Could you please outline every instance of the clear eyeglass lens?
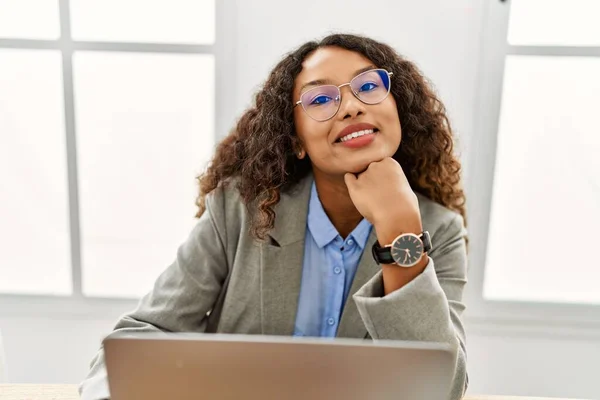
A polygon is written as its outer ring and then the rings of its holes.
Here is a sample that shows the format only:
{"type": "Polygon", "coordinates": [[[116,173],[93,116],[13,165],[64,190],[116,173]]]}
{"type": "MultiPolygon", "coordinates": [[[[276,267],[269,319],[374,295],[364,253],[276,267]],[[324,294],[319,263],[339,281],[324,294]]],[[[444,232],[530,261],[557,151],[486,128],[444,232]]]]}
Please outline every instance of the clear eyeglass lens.
{"type": "Polygon", "coordinates": [[[326,120],[332,117],[339,109],[341,95],[338,87],[333,85],[324,85],[316,87],[305,92],[301,97],[302,105],[304,109],[310,117],[318,121],[326,120]]]}
{"type": "Polygon", "coordinates": [[[387,71],[380,69],[367,71],[358,75],[352,80],[350,85],[353,91],[360,100],[367,104],[376,104],[384,100],[388,94],[390,89],[390,79],[387,71]]]}

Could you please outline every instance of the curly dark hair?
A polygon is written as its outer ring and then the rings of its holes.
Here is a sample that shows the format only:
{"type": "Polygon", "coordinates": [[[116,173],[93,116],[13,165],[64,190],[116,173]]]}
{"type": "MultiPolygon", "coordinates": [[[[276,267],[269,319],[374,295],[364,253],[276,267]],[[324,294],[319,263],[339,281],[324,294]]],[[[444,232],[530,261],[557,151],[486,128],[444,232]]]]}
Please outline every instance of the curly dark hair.
{"type": "Polygon", "coordinates": [[[197,177],[200,190],[196,202],[199,209],[196,216],[200,217],[205,211],[205,197],[220,185],[226,185],[233,181],[252,217],[251,227],[253,235],[260,240],[274,227],[275,215],[274,206],[280,201],[280,193],[290,189],[312,170],[309,156],[300,161],[295,155],[300,143],[295,127],[293,114],[294,102],[292,96],[295,79],[301,71],[303,61],[318,48],[335,46],[362,54],[378,67],[393,72],[393,83],[390,90],[396,102],[402,127],[402,141],[393,158],[400,163],[413,190],[460,214],[466,219],[465,196],[461,186],[461,164],[453,152],[454,145],[452,132],[445,108],[417,67],[389,46],[366,37],[347,34],[332,34],[319,41],[311,41],[288,54],[277,64],[256,96],[254,106],[245,111],[230,134],[217,147],[214,157],[205,172],[197,177]]]}

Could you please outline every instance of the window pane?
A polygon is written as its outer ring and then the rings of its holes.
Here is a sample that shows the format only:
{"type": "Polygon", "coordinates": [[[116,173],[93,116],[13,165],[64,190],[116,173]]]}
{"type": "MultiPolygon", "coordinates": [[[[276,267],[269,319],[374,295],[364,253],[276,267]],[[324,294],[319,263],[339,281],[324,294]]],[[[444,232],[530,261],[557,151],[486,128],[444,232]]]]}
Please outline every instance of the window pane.
{"type": "Polygon", "coordinates": [[[512,300],[585,303],[600,303],[600,270],[598,261],[590,257],[589,247],[594,245],[600,220],[600,131],[598,127],[598,106],[600,99],[600,58],[509,56],[506,63],[498,142],[498,146],[484,292],[485,298],[512,300]]]}
{"type": "Polygon", "coordinates": [[[567,46],[600,46],[600,25],[598,21],[600,14],[600,1],[596,0],[512,0],[509,24],[508,42],[513,45],[544,45],[567,46]]]}
{"type": "Polygon", "coordinates": [[[70,294],[72,289],[68,205],[66,147],[65,143],[62,77],[60,53],[54,51],[0,50],[0,132],[0,292],[39,294],[70,294]]]}
{"type": "Polygon", "coordinates": [[[83,0],[71,0],[71,18],[73,39],[78,40],[125,42],[148,42],[169,43],[214,44],[215,36],[215,0],[165,0],[161,1],[133,0],[107,0],[91,2],[83,0]]]}
{"type": "Polygon", "coordinates": [[[56,39],[60,37],[60,21],[58,4],[58,0],[0,0],[0,38],[7,38],[36,39],[56,39]]]}
{"type": "Polygon", "coordinates": [[[74,65],[81,221],[83,276],[83,290],[86,295],[117,297],[138,297],[148,291],[159,274],[175,257],[177,248],[188,235],[194,223],[196,187],[195,176],[204,166],[212,153],[214,142],[214,57],[209,55],[176,55],[82,52],[74,55],[74,65]]]}

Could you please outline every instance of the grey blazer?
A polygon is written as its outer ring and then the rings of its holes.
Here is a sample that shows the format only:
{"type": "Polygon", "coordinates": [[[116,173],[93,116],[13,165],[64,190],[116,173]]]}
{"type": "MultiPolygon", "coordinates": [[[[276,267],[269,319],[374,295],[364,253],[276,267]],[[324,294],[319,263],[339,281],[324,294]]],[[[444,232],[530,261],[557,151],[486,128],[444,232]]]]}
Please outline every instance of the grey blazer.
{"type": "MultiPolygon", "coordinates": [[[[145,332],[158,330],[172,332],[210,332],[279,335],[293,335],[301,279],[308,204],[312,179],[311,175],[300,182],[293,191],[283,194],[275,209],[277,221],[266,242],[257,242],[249,232],[248,212],[234,187],[217,189],[207,197],[207,208],[186,241],[179,247],[175,261],[156,279],[153,290],[142,298],[136,310],[123,316],[116,325],[115,332],[145,332]]],[[[428,265],[422,274],[399,290],[384,296],[381,269],[374,261],[369,251],[365,251],[361,258],[339,326],[337,337],[448,342],[458,350],[450,399],[461,399],[467,384],[465,338],[461,315],[465,308],[462,299],[467,273],[466,233],[461,216],[418,194],[423,227],[431,233],[433,247],[428,265]]],[[[89,374],[79,387],[83,399],[109,399],[103,352],[101,348],[92,362],[89,374]]],[[[370,249],[376,238],[374,229],[369,238],[366,249],[370,249]]]]}

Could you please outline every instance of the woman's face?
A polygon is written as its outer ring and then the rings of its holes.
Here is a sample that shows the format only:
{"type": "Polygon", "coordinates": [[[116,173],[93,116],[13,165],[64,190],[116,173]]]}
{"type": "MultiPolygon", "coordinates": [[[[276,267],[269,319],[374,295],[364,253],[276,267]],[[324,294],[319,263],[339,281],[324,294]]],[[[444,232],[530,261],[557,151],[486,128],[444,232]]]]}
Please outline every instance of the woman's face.
{"type": "MultiPolygon", "coordinates": [[[[394,155],[400,145],[401,137],[401,128],[395,100],[391,94],[378,104],[365,104],[352,94],[350,86],[342,86],[341,91],[341,100],[338,112],[333,118],[320,122],[310,117],[300,104],[294,108],[294,119],[297,133],[304,149],[310,157],[315,172],[333,176],[343,175],[348,172],[359,173],[365,170],[369,164],[394,155]],[[358,132],[359,137],[346,136],[353,132],[358,132]]],[[[295,80],[293,97],[295,102],[299,101],[303,93],[320,85],[327,84],[338,86],[349,82],[362,71],[377,67],[368,59],[359,53],[336,47],[324,47],[317,50],[304,60],[302,70],[295,80]],[[319,80],[318,84],[310,83],[319,80]]],[[[323,107],[332,98],[317,92],[315,96],[304,96],[313,103],[309,105],[304,102],[305,107],[323,107]]],[[[367,81],[359,83],[367,92],[376,86],[367,81]]]]}

